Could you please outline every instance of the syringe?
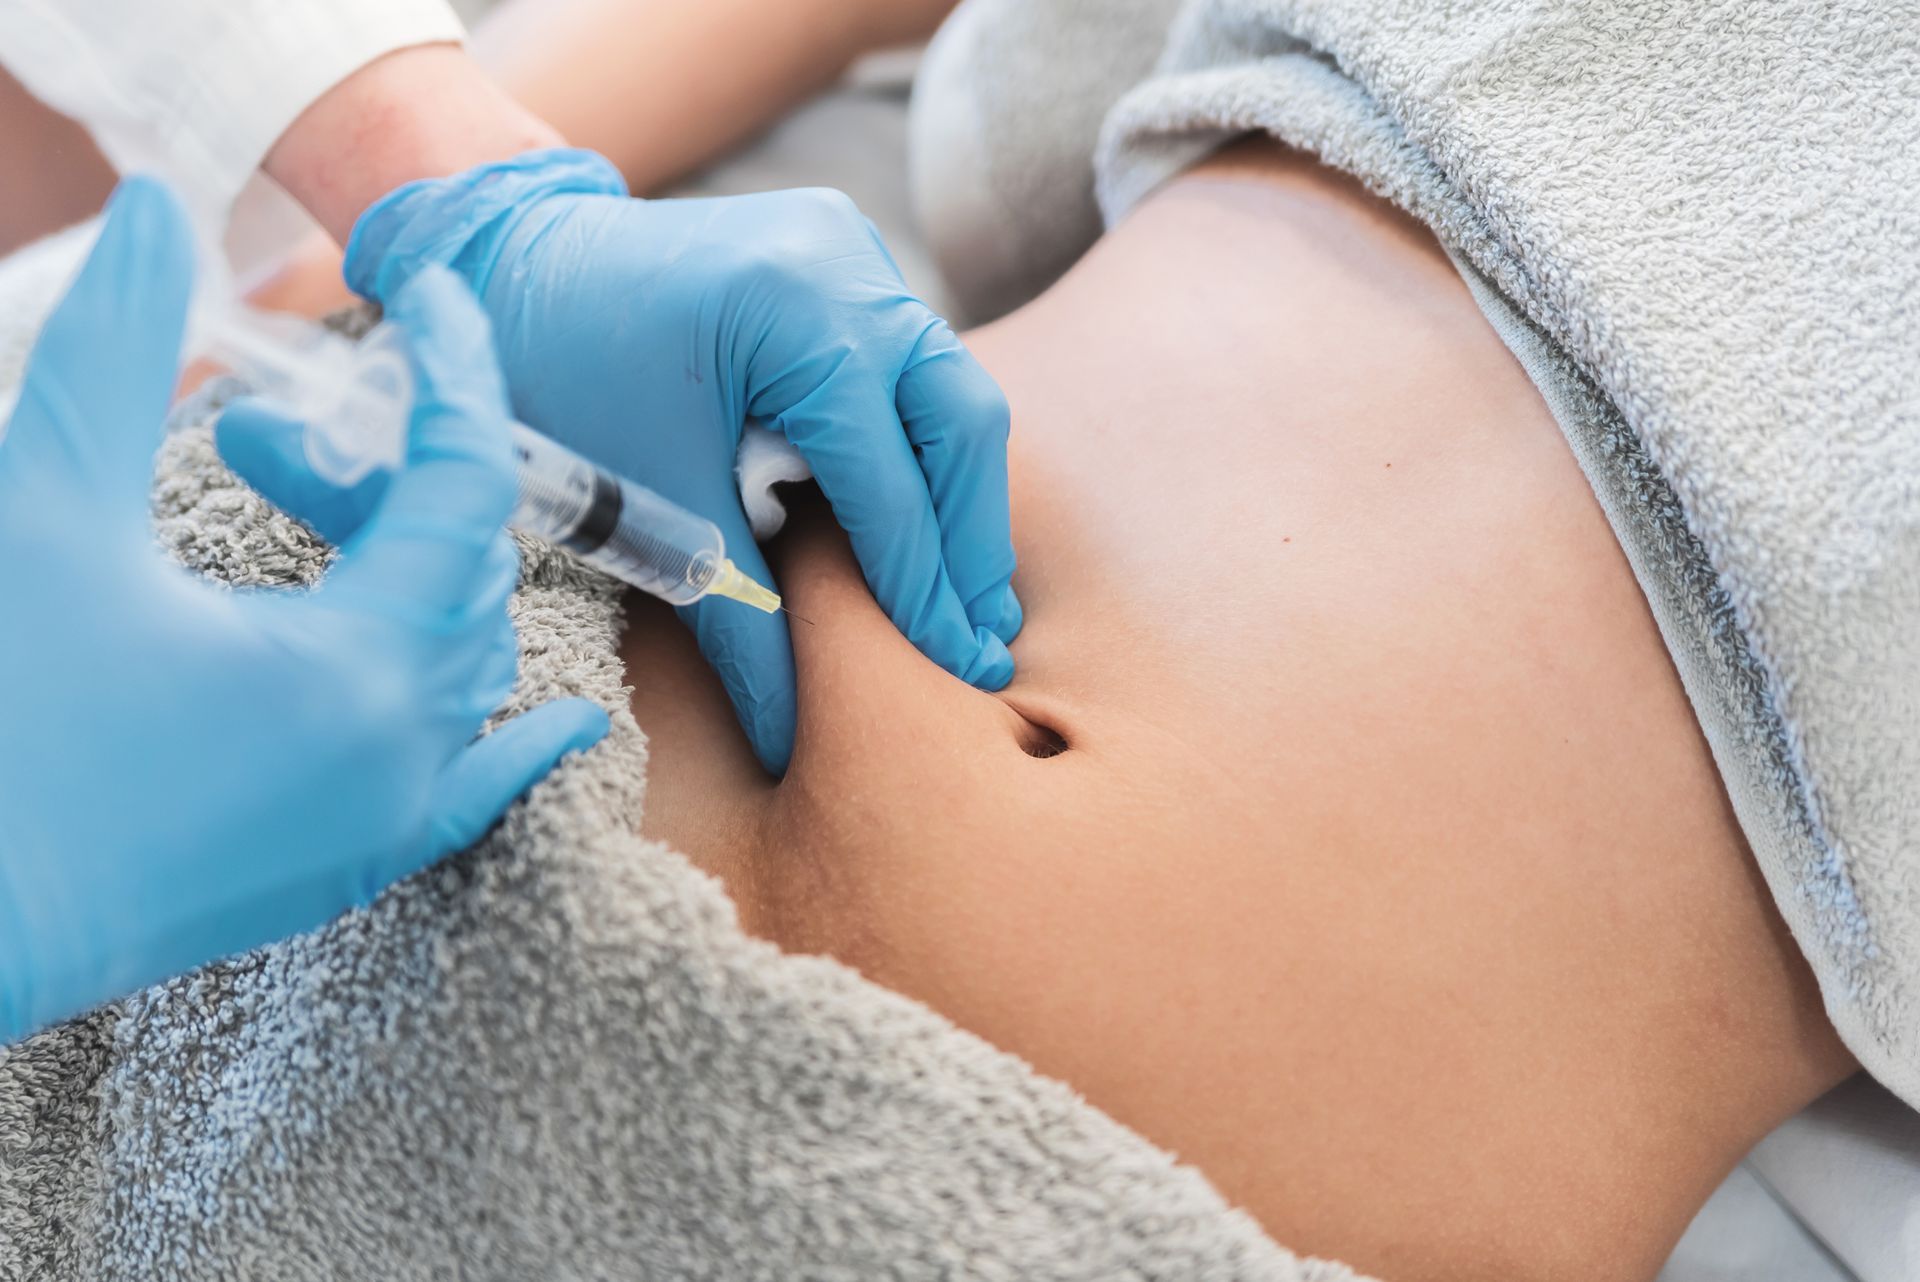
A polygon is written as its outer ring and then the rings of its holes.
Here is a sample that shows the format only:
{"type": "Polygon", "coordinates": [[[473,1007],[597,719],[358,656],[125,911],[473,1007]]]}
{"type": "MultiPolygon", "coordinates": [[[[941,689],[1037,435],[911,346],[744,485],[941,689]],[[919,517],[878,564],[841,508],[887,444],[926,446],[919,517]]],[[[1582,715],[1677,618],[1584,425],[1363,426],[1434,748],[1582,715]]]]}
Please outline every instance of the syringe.
{"type": "MultiPolygon", "coordinates": [[[[513,423],[512,435],[519,475],[518,499],[509,523],[517,529],[560,545],[608,574],[675,605],[688,605],[710,594],[730,598],[771,614],[782,606],[779,596],[738,569],[726,554],[724,537],[716,525],[645,487],[603,469],[523,424],[513,423]]],[[[318,474],[337,485],[352,485],[376,469],[396,469],[404,460],[414,381],[402,331],[384,322],[357,343],[304,321],[229,311],[205,323],[205,339],[213,355],[229,365],[263,397],[306,423],[306,456],[318,474]]]]}
{"type": "Polygon", "coordinates": [[[725,554],[724,538],[717,526],[647,488],[621,478],[521,424],[512,425],[513,446],[519,465],[519,495],[510,523],[518,529],[561,545],[601,570],[674,605],[688,605],[710,594],[729,598],[772,614],[781,608],[781,597],[739,570],[725,554]]]}

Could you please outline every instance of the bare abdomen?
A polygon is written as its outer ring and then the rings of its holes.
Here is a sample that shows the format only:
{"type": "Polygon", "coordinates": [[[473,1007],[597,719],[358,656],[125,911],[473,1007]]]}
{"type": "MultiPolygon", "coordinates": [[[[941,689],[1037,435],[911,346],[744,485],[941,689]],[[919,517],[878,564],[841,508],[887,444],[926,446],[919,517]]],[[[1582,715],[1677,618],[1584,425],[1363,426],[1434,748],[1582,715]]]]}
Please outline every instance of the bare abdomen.
{"type": "Polygon", "coordinates": [[[709,690],[705,712],[669,711],[698,665],[648,652],[636,710],[656,737],[649,824],[727,878],[751,927],[792,949],[833,953],[1055,1075],[1203,1170],[1292,1249],[1344,1259],[1387,1278],[1649,1278],[1698,1203],[1752,1139],[1848,1068],[1727,808],[1712,761],[1631,572],[1547,411],[1426,234],[1336,178],[1267,150],[1241,151],[1182,179],[1146,205],[1045,298],[968,340],[1013,401],[1015,526],[1028,628],[1013,649],[1021,673],[1002,699],[970,691],[922,661],[871,606],[840,537],[823,521],[803,527],[776,562],[798,629],[803,721],[792,774],[777,790],[751,782],[709,690]],[[1066,743],[1061,755],[1030,754],[1036,724],[1066,743]]]}

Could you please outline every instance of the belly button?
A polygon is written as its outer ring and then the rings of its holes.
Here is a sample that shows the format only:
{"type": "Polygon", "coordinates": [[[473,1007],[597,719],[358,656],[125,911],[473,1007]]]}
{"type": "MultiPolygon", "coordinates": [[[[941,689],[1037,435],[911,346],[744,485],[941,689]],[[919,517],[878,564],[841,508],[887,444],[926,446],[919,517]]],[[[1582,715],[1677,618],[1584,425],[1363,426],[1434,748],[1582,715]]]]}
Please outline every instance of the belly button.
{"type": "Polygon", "coordinates": [[[1014,728],[1019,747],[1029,756],[1037,760],[1051,759],[1067,753],[1073,747],[1068,734],[1059,728],[1063,723],[1070,725],[1072,721],[1067,709],[1058,706],[1048,707],[1052,700],[1044,698],[1034,699],[1016,683],[1014,690],[999,692],[996,696],[1019,722],[1014,728]]]}
{"type": "Polygon", "coordinates": [[[1038,760],[1049,759],[1063,754],[1068,751],[1069,746],[1066,740],[1054,730],[1028,721],[1027,725],[1029,733],[1023,737],[1021,748],[1031,757],[1038,760]]]}

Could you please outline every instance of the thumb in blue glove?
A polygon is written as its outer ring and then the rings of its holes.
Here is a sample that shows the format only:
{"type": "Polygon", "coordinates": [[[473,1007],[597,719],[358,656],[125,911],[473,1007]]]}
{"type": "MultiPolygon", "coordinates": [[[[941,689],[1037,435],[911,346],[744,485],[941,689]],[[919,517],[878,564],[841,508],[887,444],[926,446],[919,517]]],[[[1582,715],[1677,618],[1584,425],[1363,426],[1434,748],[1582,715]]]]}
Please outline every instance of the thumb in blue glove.
{"type": "Polygon", "coordinates": [[[42,333],[0,449],[0,598],[10,622],[0,638],[0,866],[0,1040],[9,1040],[90,1005],[193,967],[319,925],[442,855],[470,844],[562,757],[605,734],[605,714],[584,700],[555,702],[474,739],[513,683],[517,648],[504,605],[518,573],[514,547],[501,528],[515,493],[503,391],[485,321],[465,287],[446,272],[421,273],[391,307],[415,341],[420,389],[407,462],[348,540],[330,577],[314,592],[228,592],[197,580],[163,559],[153,545],[147,506],[153,459],[174,379],[191,275],[189,236],[178,204],[158,185],[131,179],[117,192],[93,255],[42,333]]]}

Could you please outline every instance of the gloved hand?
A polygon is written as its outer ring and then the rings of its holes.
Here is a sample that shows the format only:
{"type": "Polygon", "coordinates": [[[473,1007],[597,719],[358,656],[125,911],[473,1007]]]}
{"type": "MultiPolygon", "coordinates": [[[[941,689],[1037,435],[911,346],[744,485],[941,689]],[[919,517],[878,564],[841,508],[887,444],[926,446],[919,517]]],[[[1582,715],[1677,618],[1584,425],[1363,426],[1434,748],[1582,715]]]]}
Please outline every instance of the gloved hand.
{"type": "MultiPolygon", "coordinates": [[[[839,192],[804,190],[712,200],[632,200],[614,166],[591,152],[557,150],[398,189],[363,214],[347,247],[347,280],[358,292],[380,299],[427,263],[449,263],[472,283],[491,316],[514,405],[527,424],[717,522],[739,567],[762,582],[772,582],[742,513],[734,472],[738,442],[749,417],[780,430],[807,458],[879,602],[902,632],[933,661],[981,688],[1001,689],[1014,672],[1006,647],[1022,621],[1012,589],[1006,458],[1008,408],[998,388],[942,321],[910,295],[870,223],[839,192]]],[[[796,698],[787,620],[713,598],[682,612],[723,681],[764,765],[781,773],[792,752],[796,698]]]]}
{"type": "Polygon", "coordinates": [[[503,386],[490,354],[487,323],[464,286],[446,271],[424,272],[390,301],[416,342],[422,394],[411,426],[410,459],[320,588],[310,592],[228,591],[198,580],[164,559],[153,542],[148,505],[152,463],[175,378],[191,275],[190,237],[177,203],[158,185],[132,179],[120,187],[93,255],[42,333],[0,451],[0,947],[0,1040],[10,1041],[54,1020],[173,974],[322,923],[439,857],[473,842],[564,754],[597,741],[606,716],[585,700],[554,702],[474,741],[486,715],[510,692],[517,649],[504,604],[517,576],[515,549],[501,528],[514,496],[503,386]]]}

